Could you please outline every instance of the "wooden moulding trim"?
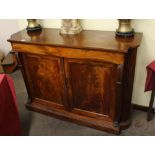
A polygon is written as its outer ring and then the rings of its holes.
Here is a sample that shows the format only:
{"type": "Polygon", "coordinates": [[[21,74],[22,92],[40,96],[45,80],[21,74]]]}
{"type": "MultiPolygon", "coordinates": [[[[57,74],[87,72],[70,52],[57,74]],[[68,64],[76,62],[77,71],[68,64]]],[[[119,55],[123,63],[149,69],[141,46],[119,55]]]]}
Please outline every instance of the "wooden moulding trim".
{"type": "Polygon", "coordinates": [[[36,45],[26,44],[16,43],[12,43],[13,50],[16,51],[26,53],[30,53],[46,55],[51,55],[61,57],[71,58],[82,59],[89,59],[106,61],[111,63],[118,64],[123,64],[124,60],[124,54],[120,53],[118,53],[107,51],[90,50],[80,49],[66,48],[58,47],[48,46],[36,45]]]}
{"type": "MultiPolygon", "coordinates": [[[[72,109],[72,112],[70,112],[76,115],[80,115],[79,114],[83,116],[87,116],[86,117],[88,116],[90,118],[97,119],[102,121],[111,122],[109,121],[113,122],[112,121],[109,117],[109,116],[96,113],[92,112],[88,112],[88,114],[85,110],[79,109],[72,109]]],[[[55,108],[55,111],[62,110],[62,112],[65,111],[67,112],[64,106],[64,105],[59,104],[49,101],[37,98],[32,98],[33,103],[37,103],[37,105],[42,105],[48,107],[48,108],[54,110],[55,108]]]]}
{"type": "Polygon", "coordinates": [[[136,110],[145,111],[143,112],[148,112],[149,107],[147,106],[140,105],[136,104],[131,104],[133,105],[133,109],[136,110]]]}

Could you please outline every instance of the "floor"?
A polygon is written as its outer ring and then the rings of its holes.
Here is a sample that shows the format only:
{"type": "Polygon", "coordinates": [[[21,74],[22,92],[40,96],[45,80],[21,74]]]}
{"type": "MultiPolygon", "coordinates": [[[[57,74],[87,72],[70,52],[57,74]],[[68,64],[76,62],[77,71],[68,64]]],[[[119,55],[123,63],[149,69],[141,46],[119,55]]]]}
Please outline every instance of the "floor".
{"type": "MultiPolygon", "coordinates": [[[[24,82],[20,71],[19,70],[10,75],[14,80],[17,97],[19,106],[19,110],[21,123],[22,125],[23,135],[28,136],[26,135],[33,136],[105,136],[114,135],[105,132],[86,127],[75,124],[60,120],[47,116],[37,113],[28,111],[25,107],[24,105],[27,99],[27,95],[24,82]]],[[[127,129],[122,131],[121,135],[127,136],[146,135],[155,135],[155,119],[154,119],[149,122],[146,121],[146,114],[145,112],[137,111],[133,111],[133,115],[132,122],[131,126],[127,129]]]]}

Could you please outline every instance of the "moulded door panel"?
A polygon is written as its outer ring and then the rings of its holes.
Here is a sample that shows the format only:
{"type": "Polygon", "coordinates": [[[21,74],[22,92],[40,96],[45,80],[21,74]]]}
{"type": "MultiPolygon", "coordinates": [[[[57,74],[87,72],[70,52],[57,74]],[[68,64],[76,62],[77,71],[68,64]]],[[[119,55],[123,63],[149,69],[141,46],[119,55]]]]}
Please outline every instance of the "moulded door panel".
{"type": "Polygon", "coordinates": [[[67,84],[69,100],[70,106],[72,111],[86,115],[94,117],[99,116],[108,118],[114,120],[116,115],[116,93],[117,85],[116,87],[117,75],[117,65],[115,64],[97,61],[87,60],[65,59],[65,71],[67,80],[67,84]]]}
{"type": "Polygon", "coordinates": [[[31,95],[33,99],[39,99],[49,101],[58,104],[63,105],[64,103],[64,87],[63,68],[63,63],[61,59],[57,57],[48,56],[33,54],[24,54],[22,53],[21,57],[25,72],[30,90],[31,95]]]}

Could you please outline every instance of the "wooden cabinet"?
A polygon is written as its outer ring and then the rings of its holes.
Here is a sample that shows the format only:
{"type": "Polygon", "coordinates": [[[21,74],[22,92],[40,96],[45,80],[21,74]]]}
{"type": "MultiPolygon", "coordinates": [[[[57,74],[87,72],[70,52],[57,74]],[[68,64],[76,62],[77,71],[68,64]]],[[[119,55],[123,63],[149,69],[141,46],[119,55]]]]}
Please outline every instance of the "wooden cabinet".
{"type": "Polygon", "coordinates": [[[124,129],[128,127],[130,123],[131,105],[132,89],[134,76],[134,71],[136,60],[136,52],[141,40],[142,34],[137,32],[133,38],[116,38],[114,32],[90,31],[83,31],[78,35],[60,35],[58,29],[44,29],[40,32],[28,33],[24,30],[12,35],[9,40],[12,45],[12,49],[18,53],[21,64],[21,68],[26,85],[29,97],[27,108],[31,110],[39,112],[59,118],[113,133],[120,133],[121,129],[124,129]]]}

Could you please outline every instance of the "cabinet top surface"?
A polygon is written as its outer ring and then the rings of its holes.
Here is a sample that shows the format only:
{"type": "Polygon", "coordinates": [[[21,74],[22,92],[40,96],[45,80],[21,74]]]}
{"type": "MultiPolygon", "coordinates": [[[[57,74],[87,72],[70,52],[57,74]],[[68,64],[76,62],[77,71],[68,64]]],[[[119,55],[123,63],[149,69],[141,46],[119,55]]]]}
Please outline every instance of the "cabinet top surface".
{"type": "Polygon", "coordinates": [[[142,33],[135,33],[135,36],[130,38],[125,38],[115,37],[115,32],[113,31],[104,31],[88,30],[84,30],[80,33],[77,35],[62,35],[59,33],[59,29],[45,28],[42,31],[27,33],[27,31],[25,30],[20,31],[12,35],[10,39],[8,41],[12,43],[34,44],[42,45],[46,45],[64,47],[79,48],[86,49],[103,50],[107,50],[121,52],[127,52],[129,48],[134,48],[139,46],[142,38],[142,33]]]}

